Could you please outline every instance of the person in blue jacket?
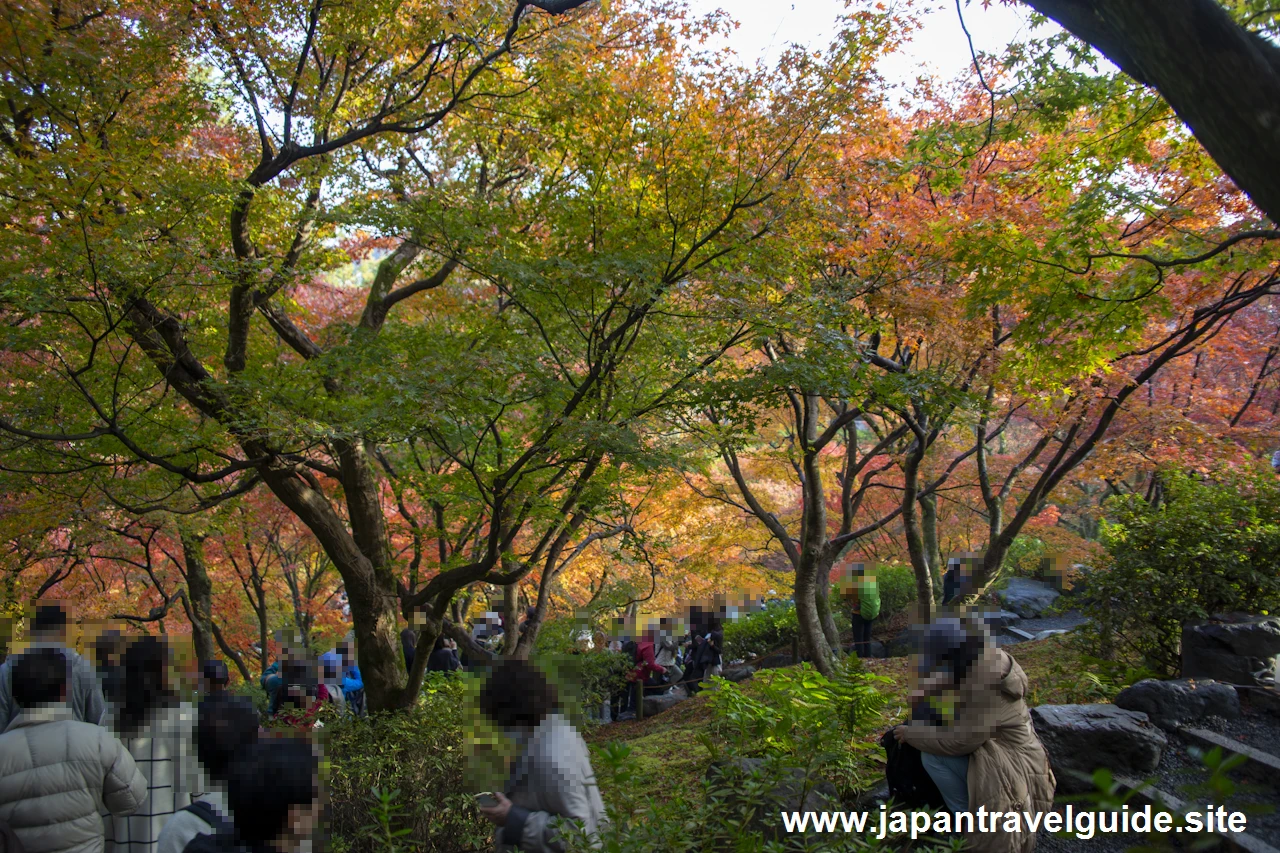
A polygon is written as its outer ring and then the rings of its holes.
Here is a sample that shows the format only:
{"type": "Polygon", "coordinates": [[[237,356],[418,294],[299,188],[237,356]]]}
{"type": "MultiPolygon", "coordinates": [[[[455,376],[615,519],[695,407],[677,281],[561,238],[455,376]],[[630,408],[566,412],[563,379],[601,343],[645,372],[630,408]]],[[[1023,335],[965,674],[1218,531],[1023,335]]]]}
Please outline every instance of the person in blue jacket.
{"type": "Polygon", "coordinates": [[[280,689],[283,682],[280,661],[276,660],[265,669],[260,677],[260,684],[267,694],[269,701],[269,714],[274,715],[278,710],[280,693],[280,689]]]}
{"type": "Polygon", "coordinates": [[[344,642],[339,644],[336,650],[341,659],[343,668],[342,689],[349,708],[357,714],[364,714],[364,686],[361,673],[348,644],[344,642]]]}

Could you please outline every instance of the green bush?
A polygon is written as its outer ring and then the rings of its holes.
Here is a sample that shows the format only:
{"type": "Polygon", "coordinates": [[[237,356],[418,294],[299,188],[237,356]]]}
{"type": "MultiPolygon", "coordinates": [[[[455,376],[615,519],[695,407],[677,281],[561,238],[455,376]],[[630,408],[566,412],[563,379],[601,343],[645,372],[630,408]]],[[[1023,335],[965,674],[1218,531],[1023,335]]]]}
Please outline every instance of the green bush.
{"type": "Polygon", "coordinates": [[[887,620],[906,610],[914,604],[917,598],[914,572],[910,565],[896,564],[878,566],[875,573],[881,598],[881,609],[880,620],[887,620]]]}
{"type": "Polygon", "coordinates": [[[790,643],[798,631],[798,621],[794,604],[790,602],[772,602],[762,610],[725,622],[723,626],[724,639],[723,656],[725,660],[747,659],[766,654],[790,643]]]}
{"type": "MultiPolygon", "coordinates": [[[[896,839],[880,842],[869,836],[818,834],[790,834],[771,841],[761,830],[761,825],[780,825],[775,789],[786,774],[787,767],[772,762],[760,773],[738,778],[723,777],[716,785],[704,781],[700,789],[663,801],[647,796],[636,774],[630,744],[611,743],[597,755],[594,769],[602,786],[618,793],[617,802],[608,808],[609,820],[593,840],[571,827],[563,831],[570,853],[780,853],[846,853],[897,849],[896,839]]],[[[929,848],[916,847],[922,853],[929,848]]]]}
{"type": "Polygon", "coordinates": [[[827,750],[879,721],[879,713],[886,701],[886,695],[876,688],[878,684],[888,683],[889,679],[863,671],[856,659],[849,659],[838,666],[836,678],[828,678],[806,663],[795,668],[775,669],[760,672],[745,686],[719,678],[713,679],[717,689],[710,692],[707,702],[716,717],[711,727],[719,737],[734,745],[737,752],[747,755],[781,754],[807,761],[827,754],[827,750]]]}
{"type": "Polygon", "coordinates": [[[634,669],[634,663],[623,654],[598,651],[576,654],[548,654],[537,656],[536,662],[557,686],[566,714],[578,724],[588,723],[599,711],[605,700],[627,684],[626,675],[634,669]]]}
{"type": "Polygon", "coordinates": [[[473,712],[467,697],[468,684],[464,678],[432,673],[414,707],[408,711],[377,714],[363,719],[350,716],[327,717],[321,733],[329,766],[330,824],[336,853],[370,853],[381,850],[391,833],[409,830],[398,838],[403,849],[435,853],[461,853],[485,847],[493,827],[479,816],[464,778],[466,715],[473,712]],[[378,833],[370,830],[370,816],[377,816],[380,805],[376,789],[385,797],[388,791],[408,792],[397,798],[393,824],[378,833]]]}
{"type": "Polygon", "coordinates": [[[1093,619],[1085,635],[1098,656],[1128,658],[1162,675],[1178,674],[1181,624],[1225,611],[1270,612],[1280,606],[1280,487],[1271,473],[1234,474],[1214,481],[1179,472],[1162,473],[1163,502],[1153,508],[1137,494],[1114,498],[1105,505],[1110,519],[1102,524],[1102,541],[1108,553],[1106,562],[1087,575],[1084,612],[1093,619]]]}

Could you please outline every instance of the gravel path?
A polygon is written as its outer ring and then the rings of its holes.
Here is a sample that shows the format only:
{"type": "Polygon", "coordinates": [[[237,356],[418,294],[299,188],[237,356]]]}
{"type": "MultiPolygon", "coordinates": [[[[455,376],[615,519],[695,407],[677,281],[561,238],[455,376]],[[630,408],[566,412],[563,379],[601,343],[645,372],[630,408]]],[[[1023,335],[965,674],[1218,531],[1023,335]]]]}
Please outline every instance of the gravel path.
{"type": "Polygon", "coordinates": [[[1208,717],[1198,723],[1197,727],[1218,733],[1252,747],[1280,757],[1280,718],[1263,714],[1252,714],[1233,720],[1227,720],[1220,717],[1208,717]]]}
{"type": "Polygon", "coordinates": [[[1070,610],[1058,616],[1040,617],[1029,619],[1024,619],[1014,623],[1013,626],[1033,634],[1045,630],[1071,630],[1085,623],[1089,620],[1076,610],[1070,610]]]}
{"type": "MultiPolygon", "coordinates": [[[[1180,799],[1189,806],[1210,803],[1246,813],[1249,834],[1274,846],[1280,843],[1280,811],[1275,807],[1280,801],[1280,789],[1275,787],[1275,781],[1257,772],[1241,767],[1227,774],[1234,786],[1234,791],[1224,799],[1222,795],[1214,792],[1207,785],[1210,775],[1200,758],[1204,750],[1172,732],[1169,736],[1169,746],[1163,755],[1155,777],[1156,787],[1180,799]]],[[[1255,721],[1249,717],[1232,723],[1251,724],[1255,721]]]]}

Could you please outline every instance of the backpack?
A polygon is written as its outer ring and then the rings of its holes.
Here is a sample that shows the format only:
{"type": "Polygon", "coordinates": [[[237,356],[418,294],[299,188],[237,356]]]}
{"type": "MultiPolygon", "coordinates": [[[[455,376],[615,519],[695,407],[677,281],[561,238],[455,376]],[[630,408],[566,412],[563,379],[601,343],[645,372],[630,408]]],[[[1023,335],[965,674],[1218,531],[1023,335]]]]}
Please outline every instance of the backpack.
{"type": "Polygon", "coordinates": [[[891,798],[898,804],[907,808],[919,808],[940,809],[945,808],[945,803],[937,786],[923,766],[921,753],[917,748],[905,743],[899,743],[890,728],[879,741],[886,752],[885,774],[891,798]]]}
{"type": "Polygon", "coordinates": [[[219,813],[204,800],[196,800],[179,810],[191,813],[212,827],[214,834],[230,833],[233,828],[232,823],[219,813]]]}
{"type": "Polygon", "coordinates": [[[0,853],[25,853],[23,845],[14,832],[11,826],[6,822],[0,819],[0,853]]]}

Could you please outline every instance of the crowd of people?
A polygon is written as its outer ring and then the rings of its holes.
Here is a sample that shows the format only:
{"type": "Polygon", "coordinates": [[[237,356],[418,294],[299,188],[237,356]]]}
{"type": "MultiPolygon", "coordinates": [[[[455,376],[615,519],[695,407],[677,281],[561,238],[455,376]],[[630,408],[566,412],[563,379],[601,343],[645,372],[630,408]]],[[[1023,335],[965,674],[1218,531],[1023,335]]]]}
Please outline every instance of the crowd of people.
{"type": "Polygon", "coordinates": [[[662,617],[632,637],[621,625],[615,637],[599,639],[608,652],[622,656],[631,664],[626,683],[613,693],[608,704],[608,717],[614,721],[630,719],[635,716],[638,693],[649,695],[667,692],[683,691],[688,695],[695,695],[707,680],[723,673],[723,610],[712,612],[696,605],[689,608],[684,629],[681,620],[673,617],[662,617]]]}
{"type": "MultiPolygon", "coordinates": [[[[264,732],[253,703],[226,690],[230,675],[222,662],[208,661],[199,672],[199,703],[183,702],[170,675],[173,663],[166,642],[154,636],[127,637],[107,632],[94,645],[97,666],[68,646],[66,613],[52,603],[34,610],[27,649],[8,657],[0,669],[0,831],[8,853],[205,853],[216,849],[228,853],[295,853],[310,849],[319,824],[321,798],[318,755],[308,739],[264,732]]],[[[287,667],[279,702],[307,704],[307,691],[294,689],[307,678],[287,667]]]]}
{"type": "MultiPolygon", "coordinates": [[[[288,725],[267,727],[251,700],[228,691],[229,673],[222,661],[205,661],[198,670],[196,702],[183,701],[170,676],[175,667],[162,638],[106,632],[93,642],[94,663],[68,646],[66,613],[53,603],[34,610],[27,646],[0,666],[0,853],[309,853],[316,848],[323,821],[319,754],[307,733],[326,704],[351,713],[363,713],[363,683],[348,642],[317,658],[287,649],[261,678],[269,697],[269,716],[288,725]]],[[[555,687],[536,666],[524,660],[496,660],[479,697],[480,711],[520,749],[508,782],[480,812],[497,826],[497,847],[539,853],[563,850],[560,818],[576,818],[589,833],[604,820],[604,810],[583,738],[561,713],[555,687]]],[[[428,661],[428,669],[455,673],[462,665],[452,640],[438,639],[428,661]]]]}
{"type": "MultiPolygon", "coordinates": [[[[163,639],[105,634],[94,643],[94,663],[67,646],[67,614],[57,605],[41,605],[33,614],[27,648],[0,664],[0,849],[5,853],[303,853],[313,849],[322,817],[318,752],[304,732],[264,728],[252,701],[228,691],[228,669],[221,661],[205,661],[198,673],[198,703],[184,702],[171,679],[172,661],[163,639]]],[[[1055,782],[1026,710],[1027,677],[1014,659],[994,645],[982,621],[944,615],[922,629],[911,719],[887,736],[914,750],[947,809],[1050,807],[1055,782]]],[[[480,711],[517,748],[508,783],[479,803],[480,813],[495,824],[497,848],[550,853],[563,850],[563,818],[572,819],[590,834],[606,819],[585,741],[560,711],[555,686],[528,660],[498,658],[488,663],[489,673],[479,696],[480,711]]],[[[629,685],[611,697],[609,714],[625,720],[642,692],[695,691],[722,668],[724,608],[713,611],[694,606],[684,619],[663,617],[633,636],[600,637],[610,653],[626,656],[629,685]]],[[[362,714],[363,683],[347,642],[316,659],[286,652],[263,676],[272,715],[300,730],[310,729],[324,705],[362,714]]],[[[876,617],[874,579],[855,566],[850,576],[855,614],[869,624],[876,617]]],[[[998,835],[970,838],[979,850],[1027,853],[1035,837],[998,835]]],[[[462,666],[456,646],[441,637],[431,650],[427,668],[454,673],[462,666]]]]}

